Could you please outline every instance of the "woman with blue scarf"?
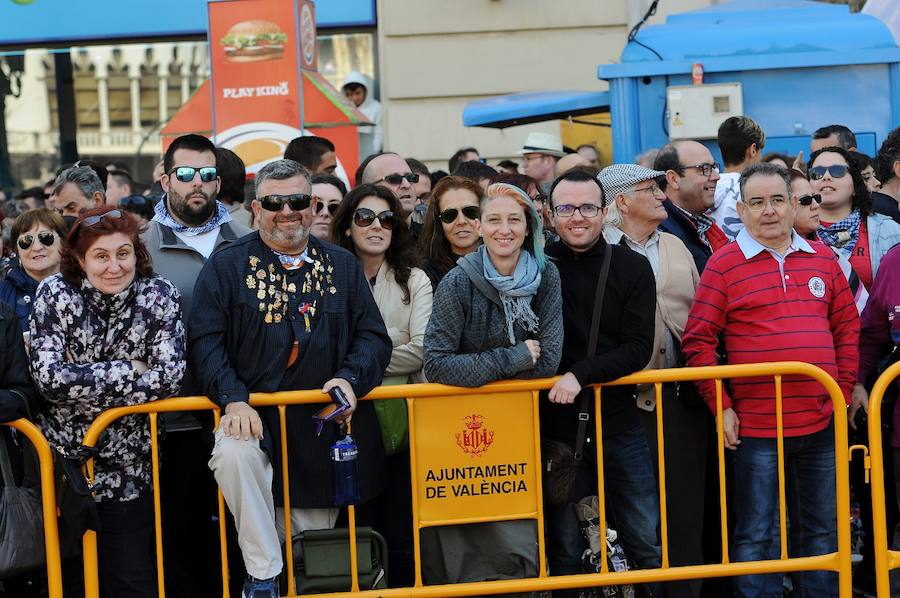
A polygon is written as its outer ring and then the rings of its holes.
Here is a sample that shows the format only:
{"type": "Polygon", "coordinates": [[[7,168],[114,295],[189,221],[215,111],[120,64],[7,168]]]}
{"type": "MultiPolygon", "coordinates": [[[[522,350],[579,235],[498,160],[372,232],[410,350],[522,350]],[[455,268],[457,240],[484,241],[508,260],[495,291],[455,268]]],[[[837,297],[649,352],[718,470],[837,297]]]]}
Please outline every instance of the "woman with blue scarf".
{"type": "MultiPolygon", "coordinates": [[[[430,382],[473,387],[508,378],[534,378],[555,375],[560,361],[563,338],[560,280],[557,268],[544,257],[541,220],[530,198],[519,188],[504,182],[489,186],[481,205],[481,232],[484,243],[479,249],[459,259],[456,267],[443,278],[435,293],[432,312],[425,336],[424,372],[430,382]]],[[[452,583],[538,576],[538,547],[536,522],[532,520],[523,520],[436,527],[422,529],[423,580],[427,584],[452,583]]]]}
{"type": "Polygon", "coordinates": [[[475,387],[499,380],[513,378],[534,378],[555,375],[561,356],[562,336],[560,279],[557,268],[544,257],[541,220],[528,196],[520,188],[504,183],[496,183],[489,187],[481,205],[481,231],[484,243],[479,249],[460,259],[438,286],[425,339],[424,372],[429,381],[459,386],[475,387]]]}
{"type": "Polygon", "coordinates": [[[820,240],[848,259],[853,270],[868,291],[871,287],[882,258],[895,244],[900,243],[900,226],[888,217],[872,212],[872,199],[862,175],[847,151],[838,147],[827,147],[812,153],[808,163],[808,176],[813,192],[821,197],[817,235],[820,240]]]}

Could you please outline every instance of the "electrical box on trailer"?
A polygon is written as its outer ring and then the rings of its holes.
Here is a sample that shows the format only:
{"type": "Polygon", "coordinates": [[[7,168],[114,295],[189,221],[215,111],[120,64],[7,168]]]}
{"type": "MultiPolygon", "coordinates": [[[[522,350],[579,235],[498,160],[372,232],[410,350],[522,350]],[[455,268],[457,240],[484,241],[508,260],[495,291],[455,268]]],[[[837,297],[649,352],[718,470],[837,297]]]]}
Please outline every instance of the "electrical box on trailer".
{"type": "Polygon", "coordinates": [[[740,82],[720,84],[693,85],[687,86],[668,86],[667,91],[667,119],[670,139],[713,139],[717,137],[718,129],[722,122],[732,116],[743,115],[742,86],[740,82]]]}

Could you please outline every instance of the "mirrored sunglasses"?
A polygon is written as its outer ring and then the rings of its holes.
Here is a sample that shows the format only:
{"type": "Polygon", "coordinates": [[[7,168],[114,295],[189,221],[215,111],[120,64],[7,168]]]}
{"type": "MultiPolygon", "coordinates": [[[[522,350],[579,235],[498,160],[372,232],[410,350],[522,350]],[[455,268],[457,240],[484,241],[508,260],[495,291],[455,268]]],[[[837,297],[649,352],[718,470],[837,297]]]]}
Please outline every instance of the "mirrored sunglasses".
{"type": "Polygon", "coordinates": [[[289,205],[290,209],[296,211],[301,211],[307,209],[310,205],[312,199],[311,195],[300,193],[301,194],[283,195],[269,195],[259,198],[260,203],[262,208],[268,211],[275,212],[281,211],[285,204],[289,205]]]}
{"type": "Polygon", "coordinates": [[[182,182],[188,183],[193,181],[195,174],[199,172],[201,181],[204,182],[211,182],[217,179],[217,167],[202,167],[200,168],[184,166],[174,167],[169,173],[171,175],[174,171],[176,179],[182,182]]]}
{"type": "MultiPolygon", "coordinates": [[[[456,208],[449,208],[439,212],[439,219],[446,224],[451,224],[456,220],[460,211],[456,208]]],[[[480,208],[477,206],[464,206],[461,210],[464,217],[470,220],[476,220],[480,218],[480,208]]]]}
{"type": "Polygon", "coordinates": [[[385,229],[392,230],[397,223],[397,218],[394,212],[390,210],[383,211],[377,214],[373,210],[366,208],[358,208],[354,214],[354,223],[358,226],[363,228],[371,226],[377,217],[381,226],[385,229]]]}
{"type": "Polygon", "coordinates": [[[36,239],[45,247],[51,247],[56,241],[56,236],[53,232],[43,231],[35,235],[28,233],[18,236],[17,243],[19,249],[26,250],[30,248],[36,239]]]}

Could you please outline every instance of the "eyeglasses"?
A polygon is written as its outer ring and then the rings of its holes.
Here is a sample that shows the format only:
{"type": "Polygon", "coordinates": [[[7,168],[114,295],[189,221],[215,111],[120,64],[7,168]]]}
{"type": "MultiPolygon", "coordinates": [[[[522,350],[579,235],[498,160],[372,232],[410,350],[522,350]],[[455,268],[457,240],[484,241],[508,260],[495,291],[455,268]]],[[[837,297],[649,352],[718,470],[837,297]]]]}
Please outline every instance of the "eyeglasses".
{"type": "Polygon", "coordinates": [[[576,211],[580,213],[583,218],[595,218],[601,210],[601,207],[595,204],[588,203],[577,206],[569,204],[562,204],[553,208],[554,213],[559,217],[568,218],[574,216],[576,211]]]}
{"type": "Polygon", "coordinates": [[[782,196],[775,196],[767,199],[759,198],[751,198],[748,200],[742,200],[745,205],[752,211],[757,212],[763,211],[768,203],[771,205],[774,210],[779,210],[785,207],[788,202],[786,197],[782,196]]]}
{"type": "Polygon", "coordinates": [[[56,236],[53,232],[43,231],[36,234],[27,233],[19,236],[16,243],[21,250],[26,250],[30,248],[36,238],[44,247],[51,247],[56,241],[56,236]]]}
{"type": "Polygon", "coordinates": [[[168,174],[172,174],[173,171],[177,180],[185,183],[189,183],[193,181],[195,174],[199,172],[201,181],[204,182],[211,182],[217,179],[217,167],[200,167],[200,168],[184,166],[180,166],[172,169],[168,174]]]}
{"type": "Polygon", "coordinates": [[[394,212],[390,210],[383,211],[377,214],[373,210],[366,208],[358,208],[354,214],[354,223],[361,228],[365,228],[371,226],[377,217],[381,226],[387,230],[392,230],[397,223],[397,218],[394,212]]]}
{"type": "Polygon", "coordinates": [[[262,208],[268,211],[275,212],[281,211],[285,204],[289,205],[290,209],[294,211],[301,211],[307,209],[310,205],[312,199],[311,195],[300,193],[301,194],[281,195],[269,195],[258,198],[262,208]]]}
{"type": "Polygon", "coordinates": [[[821,204],[822,198],[820,194],[813,194],[811,195],[805,195],[798,198],[799,204],[803,206],[810,206],[814,200],[817,204],[821,204]]]}
{"type": "Polygon", "coordinates": [[[547,201],[547,196],[541,193],[539,193],[530,199],[532,199],[532,201],[539,202],[543,204],[547,201]]]}
{"type": "Polygon", "coordinates": [[[380,182],[386,182],[391,185],[398,186],[403,183],[402,182],[405,178],[410,184],[414,184],[418,182],[420,178],[419,174],[409,172],[404,174],[396,173],[387,175],[378,181],[376,181],[376,184],[380,182]]]}
{"type": "Polygon", "coordinates": [[[833,179],[841,178],[848,174],[849,166],[838,164],[827,166],[817,166],[809,168],[808,175],[810,180],[819,180],[823,178],[827,171],[833,179]]]}
{"type": "Polygon", "coordinates": [[[631,192],[632,194],[642,192],[647,192],[651,194],[651,195],[655,195],[661,191],[660,187],[655,183],[654,183],[646,187],[632,189],[631,192]]]}
{"type": "Polygon", "coordinates": [[[314,195],[312,198],[315,202],[314,214],[318,214],[325,208],[332,217],[337,211],[340,205],[340,202],[335,202],[326,204],[322,199],[314,195]]]}
{"type": "Polygon", "coordinates": [[[460,210],[456,208],[449,208],[444,210],[439,213],[439,219],[446,224],[451,224],[456,220],[460,211],[461,211],[464,217],[470,220],[476,220],[480,218],[480,208],[477,206],[465,206],[460,210]]]}
{"type": "Polygon", "coordinates": [[[715,163],[701,163],[694,165],[684,165],[681,167],[688,169],[698,169],[702,176],[709,177],[713,172],[720,173],[720,168],[719,164],[715,163]]]}

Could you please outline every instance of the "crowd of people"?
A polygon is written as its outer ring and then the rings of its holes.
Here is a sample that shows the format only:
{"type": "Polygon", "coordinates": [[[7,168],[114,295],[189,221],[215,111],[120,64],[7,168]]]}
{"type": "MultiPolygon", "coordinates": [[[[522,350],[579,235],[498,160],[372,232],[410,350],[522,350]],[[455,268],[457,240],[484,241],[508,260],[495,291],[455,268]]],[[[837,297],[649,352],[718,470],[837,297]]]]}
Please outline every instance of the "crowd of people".
{"type": "MultiPolygon", "coordinates": [[[[577,457],[573,489],[562,502],[545,506],[549,574],[583,573],[584,537],[574,504],[598,492],[595,416],[601,423],[606,513],[633,567],[656,568],[663,562],[658,481],[665,473],[669,565],[716,563],[721,559],[715,425],[718,392],[714,383],[663,383],[663,439],[658,436],[655,387],[614,386],[604,389],[600,415],[585,389],[645,369],[801,360],[821,367],[838,382],[845,402],[835,406],[823,386],[802,376],[784,376],[781,384],[790,555],[833,553],[837,545],[833,408],[847,408],[852,428],[862,430],[869,386],[900,341],[900,212],[900,128],[888,135],[874,160],[857,152],[853,133],[839,124],[815,132],[810,157],[763,154],[765,134],[750,117],[732,117],[718,129],[722,166],[699,141],[675,141],[632,163],[599,167],[599,152],[590,145],[569,151],[556,136],[532,132],[514,160],[490,167],[473,147],[462,148],[449,159],[449,172],[431,172],[422,162],[391,152],[372,153],[357,168],[351,188],[336,175],[336,147],[324,137],[297,137],[279,158],[249,178],[239,157],[198,134],[179,137],[168,147],[149,193],[140,195],[127,170],[85,160],[62,168],[52,182],[12,201],[0,294],[0,422],[30,417],[62,456],[88,457],[81,443],[89,424],[104,410],[177,396],[206,395],[222,408],[217,429],[205,412],[165,414],[161,447],[162,522],[167,596],[219,596],[215,488],[221,488],[233,523],[232,577],[245,598],[275,598],[282,590],[285,508],[294,532],[342,527],[348,517],[334,498],[329,448],[342,433],[337,425],[316,434],[317,405],[289,406],[284,439],[277,409],[250,407],[249,393],[338,388],[350,404],[336,422],[351,423],[360,465],[356,524],[371,526],[387,538],[390,586],[414,583],[409,438],[386,413],[406,405],[357,400],[379,385],[429,382],[474,387],[505,379],[559,376],[538,405],[542,438],[567,446],[577,457]],[[281,444],[287,447],[291,505],[283,504],[281,444]],[[665,472],[657,471],[657,446],[664,442],[665,472]]],[[[156,596],[150,431],[144,418],[130,415],[112,424],[92,454],[102,596],[156,596]]],[[[778,462],[774,379],[733,379],[720,392],[727,456],[731,561],[754,561],[779,558],[778,462]]],[[[426,585],[538,576],[538,526],[527,520],[426,528],[422,533],[422,576],[426,585]]],[[[781,596],[780,575],[752,575],[726,580],[690,580],[638,587],[639,596],[781,596]]],[[[66,597],[83,592],[77,541],[85,529],[61,514],[66,597]]],[[[837,596],[835,573],[814,570],[791,578],[796,596],[837,596]]],[[[7,596],[39,596],[45,589],[38,571],[2,581],[7,596]]],[[[26,441],[2,427],[18,478],[29,478],[26,441]]],[[[871,575],[871,521],[867,549],[858,579],[871,575]]],[[[900,450],[900,410],[893,411],[893,446],[900,450]]],[[[558,590],[554,596],[579,596],[579,590],[558,590]]]]}

